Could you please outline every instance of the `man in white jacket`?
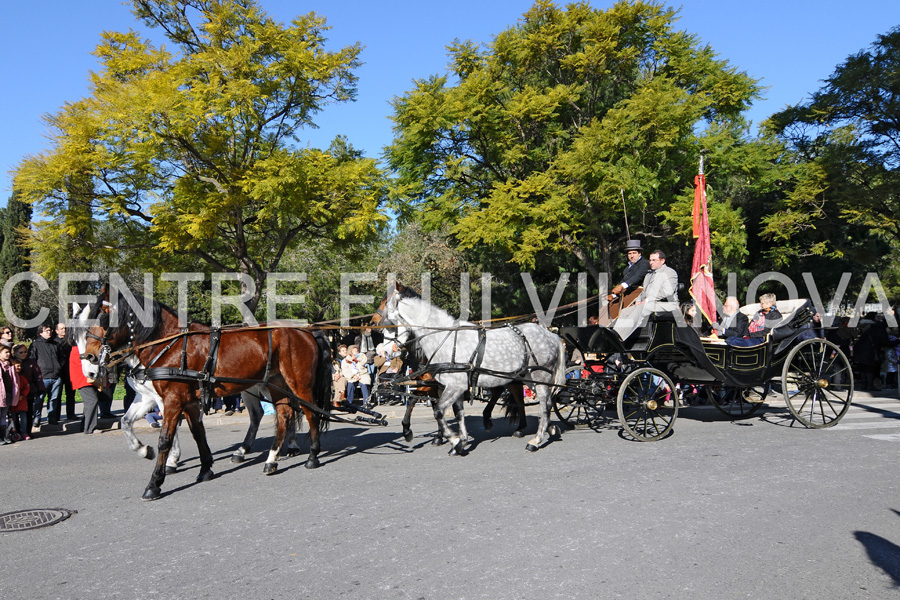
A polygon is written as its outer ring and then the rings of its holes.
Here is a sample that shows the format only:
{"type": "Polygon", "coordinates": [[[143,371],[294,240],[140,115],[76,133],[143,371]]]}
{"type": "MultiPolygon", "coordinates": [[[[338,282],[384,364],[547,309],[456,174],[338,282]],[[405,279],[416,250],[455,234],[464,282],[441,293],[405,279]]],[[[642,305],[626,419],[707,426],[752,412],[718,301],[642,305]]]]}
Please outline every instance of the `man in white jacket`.
{"type": "Polygon", "coordinates": [[[637,328],[645,323],[651,313],[678,311],[677,294],[678,276],[675,270],[665,265],[665,254],[659,250],[654,250],[649,256],[650,270],[644,278],[642,286],[643,291],[633,305],[622,311],[613,324],[613,328],[619,335],[622,340],[627,339],[637,328]]]}

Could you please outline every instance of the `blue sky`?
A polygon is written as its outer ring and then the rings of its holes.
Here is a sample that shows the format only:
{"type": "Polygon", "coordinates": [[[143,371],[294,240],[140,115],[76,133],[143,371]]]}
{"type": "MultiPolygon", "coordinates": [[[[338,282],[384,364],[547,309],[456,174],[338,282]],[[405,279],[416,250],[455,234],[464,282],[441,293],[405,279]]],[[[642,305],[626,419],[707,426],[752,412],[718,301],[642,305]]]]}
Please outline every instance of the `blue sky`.
{"type": "MultiPolygon", "coordinates": [[[[354,146],[377,158],[391,139],[390,100],[410,89],[412,80],[444,72],[447,59],[445,46],[457,38],[485,42],[516,21],[533,3],[529,0],[384,1],[338,0],[260,0],[263,7],[277,19],[287,23],[293,16],[315,10],[326,17],[330,26],[329,45],[332,50],[359,40],[365,47],[361,58],[365,63],[358,71],[358,100],[352,104],[331,106],[318,117],[320,129],[308,132],[303,141],[322,148],[337,134],[346,135],[354,146]]],[[[782,0],[778,1],[686,0],[670,4],[682,8],[678,27],[695,34],[731,64],[767,85],[766,99],[756,104],[748,115],[756,123],[785,106],[803,101],[846,57],[868,47],[878,35],[900,24],[900,3],[896,0],[782,0]]],[[[36,0],[6,5],[0,27],[0,54],[2,81],[0,109],[0,205],[4,205],[12,189],[10,172],[25,155],[39,153],[49,147],[41,116],[87,94],[88,72],[98,67],[92,53],[102,30],[142,29],[130,14],[130,4],[115,0],[36,0]]],[[[596,0],[590,3],[597,8],[607,8],[612,2],[596,0]]]]}

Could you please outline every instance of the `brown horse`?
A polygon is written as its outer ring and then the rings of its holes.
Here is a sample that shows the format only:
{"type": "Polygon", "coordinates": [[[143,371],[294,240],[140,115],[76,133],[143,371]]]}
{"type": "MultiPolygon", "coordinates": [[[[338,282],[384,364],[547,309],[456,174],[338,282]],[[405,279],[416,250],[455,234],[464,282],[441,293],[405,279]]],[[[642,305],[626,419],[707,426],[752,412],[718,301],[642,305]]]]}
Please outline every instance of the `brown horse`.
{"type": "Polygon", "coordinates": [[[263,471],[269,475],[277,471],[277,457],[295,412],[302,409],[309,425],[310,453],[305,467],[319,467],[320,431],[326,427],[331,395],[331,371],[330,348],[321,332],[283,326],[238,327],[215,329],[195,323],[183,328],[172,309],[150,299],[134,296],[130,303],[123,293],[111,295],[105,287],[95,302],[85,307],[70,333],[81,354],[83,369],[89,381],[103,382],[111,356],[121,355],[139,366],[134,378],[150,381],[163,401],[163,419],[159,436],[157,462],[142,499],[157,500],[166,474],[165,466],[180,416],[185,415],[200,454],[201,468],[196,481],[207,481],[213,477],[212,466],[213,460],[202,421],[202,400],[205,394],[223,397],[263,385],[267,387],[277,413],[277,432],[263,471]]]}

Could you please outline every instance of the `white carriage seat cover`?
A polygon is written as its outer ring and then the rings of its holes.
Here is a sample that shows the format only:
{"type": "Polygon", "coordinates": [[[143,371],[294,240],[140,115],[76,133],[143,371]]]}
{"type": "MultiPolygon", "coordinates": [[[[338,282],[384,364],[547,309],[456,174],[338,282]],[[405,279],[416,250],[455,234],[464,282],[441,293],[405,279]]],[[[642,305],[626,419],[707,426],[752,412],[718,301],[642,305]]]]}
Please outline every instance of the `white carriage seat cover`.
{"type": "MultiPolygon", "coordinates": [[[[784,325],[790,323],[799,311],[808,303],[808,299],[795,299],[793,300],[786,300],[776,301],[776,307],[783,317],[778,325],[784,325]]],[[[756,303],[743,306],[739,309],[743,313],[751,320],[760,308],[760,303],[756,303]]]]}

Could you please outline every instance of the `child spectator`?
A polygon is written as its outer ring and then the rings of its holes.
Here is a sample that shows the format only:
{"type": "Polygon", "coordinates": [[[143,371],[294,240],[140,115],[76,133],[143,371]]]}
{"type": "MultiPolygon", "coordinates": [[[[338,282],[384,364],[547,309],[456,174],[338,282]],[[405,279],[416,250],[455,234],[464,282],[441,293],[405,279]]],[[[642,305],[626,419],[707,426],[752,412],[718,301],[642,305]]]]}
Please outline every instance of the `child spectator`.
{"type": "Polygon", "coordinates": [[[10,405],[10,426],[15,429],[20,439],[31,440],[30,433],[28,429],[28,417],[30,410],[29,400],[30,392],[30,386],[28,380],[22,375],[21,371],[22,365],[16,358],[12,358],[12,362],[17,379],[18,389],[18,395],[16,401],[10,405]]]}
{"type": "Polygon", "coordinates": [[[24,430],[26,439],[30,439],[33,423],[33,409],[37,398],[42,396],[45,392],[45,388],[41,371],[35,359],[28,356],[28,349],[25,344],[19,344],[13,346],[13,358],[21,364],[20,374],[28,381],[30,388],[28,395],[29,409],[27,412],[27,428],[24,430]]]}
{"type": "Polygon", "coordinates": [[[11,443],[7,436],[7,431],[8,423],[7,418],[9,407],[17,403],[19,395],[18,378],[17,374],[11,362],[11,352],[12,348],[10,343],[4,340],[0,340],[0,446],[11,443]]]}

